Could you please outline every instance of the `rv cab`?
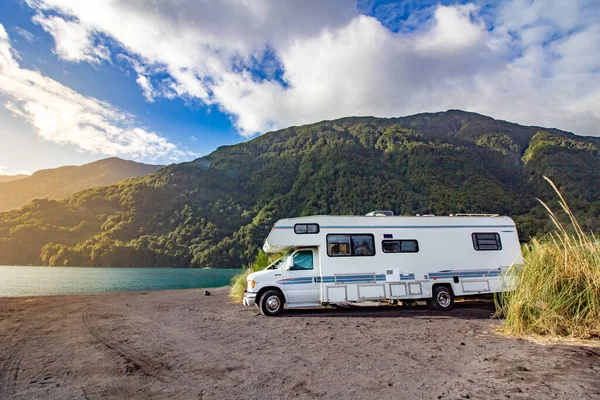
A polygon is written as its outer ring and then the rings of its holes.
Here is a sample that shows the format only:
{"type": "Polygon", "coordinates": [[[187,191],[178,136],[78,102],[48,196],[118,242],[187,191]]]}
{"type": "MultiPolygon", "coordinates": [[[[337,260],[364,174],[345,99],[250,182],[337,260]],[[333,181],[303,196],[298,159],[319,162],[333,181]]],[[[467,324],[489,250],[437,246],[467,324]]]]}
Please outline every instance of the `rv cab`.
{"type": "Polygon", "coordinates": [[[266,305],[260,310],[266,315],[274,315],[280,312],[283,304],[293,304],[297,307],[310,306],[320,306],[318,299],[318,290],[315,280],[315,273],[318,269],[318,248],[300,248],[290,250],[283,256],[269,266],[265,270],[253,273],[248,276],[248,286],[244,298],[244,304],[257,303],[256,295],[259,293],[252,290],[257,287],[269,287],[278,288],[278,293],[271,293],[269,302],[265,299],[266,305]]]}

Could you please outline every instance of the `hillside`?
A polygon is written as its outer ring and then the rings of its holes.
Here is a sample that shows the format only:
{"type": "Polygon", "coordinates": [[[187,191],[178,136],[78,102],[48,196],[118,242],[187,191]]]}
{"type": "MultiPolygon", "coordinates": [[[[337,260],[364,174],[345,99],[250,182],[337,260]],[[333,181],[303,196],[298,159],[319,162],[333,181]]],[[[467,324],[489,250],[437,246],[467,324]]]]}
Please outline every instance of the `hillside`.
{"type": "Polygon", "coordinates": [[[3,180],[0,176],[0,212],[18,208],[29,203],[35,198],[62,199],[85,189],[109,185],[128,179],[146,175],[156,171],[163,166],[150,165],[114,158],[109,158],[79,166],[66,166],[54,169],[40,170],[29,176],[23,176],[17,180],[3,180]]]}
{"type": "Polygon", "coordinates": [[[400,118],[346,118],[272,132],[242,144],[221,147],[211,154],[191,162],[167,166],[154,174],[110,186],[86,190],[60,201],[36,200],[22,209],[0,214],[0,264],[123,266],[237,267],[252,259],[275,221],[283,217],[313,214],[363,214],[374,209],[392,209],[398,214],[498,213],[510,215],[516,220],[523,238],[544,233],[551,227],[546,214],[535,198],[548,199],[554,197],[541,177],[547,174],[557,183],[578,215],[586,230],[600,231],[600,140],[551,129],[522,126],[476,114],[452,110],[400,118]]]}
{"type": "Polygon", "coordinates": [[[0,175],[0,183],[13,181],[25,178],[29,176],[30,175],[20,174],[18,175],[0,175]]]}

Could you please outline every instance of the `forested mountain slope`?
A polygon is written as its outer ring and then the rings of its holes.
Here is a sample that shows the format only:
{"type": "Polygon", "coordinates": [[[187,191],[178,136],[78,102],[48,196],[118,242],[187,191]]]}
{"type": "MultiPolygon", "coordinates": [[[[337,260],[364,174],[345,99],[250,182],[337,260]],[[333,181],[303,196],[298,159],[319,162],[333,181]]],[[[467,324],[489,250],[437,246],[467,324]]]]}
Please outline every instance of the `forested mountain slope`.
{"type": "Polygon", "coordinates": [[[558,130],[522,126],[471,113],[452,111],[388,119],[370,118],[346,118],[272,132],[245,143],[222,147],[211,154],[191,162],[167,166],[154,174],[110,186],[86,190],[61,201],[36,200],[22,209],[0,214],[0,264],[125,266],[238,267],[252,259],[275,221],[279,218],[313,214],[363,214],[374,209],[392,209],[398,214],[500,213],[512,216],[517,222],[523,238],[550,230],[549,222],[535,198],[548,199],[554,197],[541,176],[550,176],[559,186],[587,229],[600,230],[600,141],[596,138],[582,137],[558,130]]]}
{"type": "Polygon", "coordinates": [[[6,181],[0,180],[0,211],[15,209],[27,204],[37,198],[60,199],[67,197],[82,190],[116,183],[126,179],[142,176],[157,171],[161,166],[144,164],[117,158],[108,158],[80,166],[65,166],[53,169],[40,170],[29,176],[25,176],[21,179],[6,181]]]}

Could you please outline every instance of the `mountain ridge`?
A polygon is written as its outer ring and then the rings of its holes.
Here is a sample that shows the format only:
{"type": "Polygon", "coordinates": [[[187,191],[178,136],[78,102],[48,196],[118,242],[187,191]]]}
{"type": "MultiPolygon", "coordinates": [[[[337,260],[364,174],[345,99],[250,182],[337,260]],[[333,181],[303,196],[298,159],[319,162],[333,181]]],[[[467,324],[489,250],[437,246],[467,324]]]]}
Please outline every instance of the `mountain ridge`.
{"type": "Polygon", "coordinates": [[[9,182],[25,178],[30,176],[31,175],[21,174],[17,174],[15,175],[0,175],[0,183],[7,182],[9,182]]]}
{"type": "Polygon", "coordinates": [[[115,157],[111,157],[78,166],[74,165],[68,165],[55,168],[39,170],[28,176],[15,180],[0,182],[0,211],[6,211],[20,207],[37,198],[61,199],[85,189],[113,184],[125,179],[134,178],[154,172],[163,167],[162,165],[153,165],[140,163],[115,157]]]}
{"type": "Polygon", "coordinates": [[[498,213],[511,216],[516,221],[523,239],[549,231],[552,225],[536,198],[552,202],[553,193],[542,177],[546,175],[554,179],[587,230],[598,231],[600,216],[600,188],[590,183],[600,181],[600,141],[551,128],[528,127],[462,111],[448,111],[388,119],[369,117],[350,117],[273,131],[241,144],[220,147],[210,154],[189,162],[169,165],[150,175],[109,186],[86,190],[60,201],[35,201],[22,209],[0,214],[0,263],[23,264],[113,266],[237,267],[252,260],[275,221],[280,218],[314,214],[361,215],[374,209],[390,209],[399,215],[467,213],[498,213]]]}

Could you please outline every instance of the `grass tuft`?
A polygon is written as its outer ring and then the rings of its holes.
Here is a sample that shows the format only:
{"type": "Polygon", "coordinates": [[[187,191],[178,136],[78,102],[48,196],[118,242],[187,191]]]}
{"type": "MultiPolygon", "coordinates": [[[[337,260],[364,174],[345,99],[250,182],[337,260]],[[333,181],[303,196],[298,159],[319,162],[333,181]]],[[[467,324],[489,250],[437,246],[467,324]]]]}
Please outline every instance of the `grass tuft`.
{"type": "Polygon", "coordinates": [[[269,256],[260,249],[255,260],[248,266],[244,267],[240,273],[236,275],[231,279],[229,296],[233,301],[238,303],[242,301],[244,292],[246,289],[248,274],[265,269],[268,266],[280,256],[279,254],[269,256]]]}
{"type": "Polygon", "coordinates": [[[559,190],[549,178],[544,177],[558,195],[560,205],[571,221],[568,226],[563,225],[557,216],[545,203],[538,199],[548,212],[557,230],[540,239],[535,238],[523,248],[524,265],[520,266],[512,266],[508,273],[516,285],[514,291],[502,294],[502,301],[496,300],[497,310],[506,317],[502,329],[505,333],[519,335],[538,335],[564,337],[575,339],[591,339],[600,337],[600,244],[594,235],[583,232],[579,224],[559,190]]]}

